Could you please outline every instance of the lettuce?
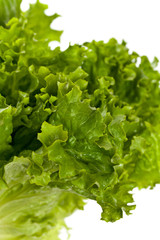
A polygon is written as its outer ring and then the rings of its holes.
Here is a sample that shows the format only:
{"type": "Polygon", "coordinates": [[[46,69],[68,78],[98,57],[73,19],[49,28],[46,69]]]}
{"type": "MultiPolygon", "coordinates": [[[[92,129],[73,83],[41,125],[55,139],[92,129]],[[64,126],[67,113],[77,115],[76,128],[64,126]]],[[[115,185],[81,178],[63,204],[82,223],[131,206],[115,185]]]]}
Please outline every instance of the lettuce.
{"type": "Polygon", "coordinates": [[[110,39],[107,44],[102,41],[70,46],[64,52],[57,48],[51,50],[48,44],[52,41],[59,41],[62,31],[50,29],[50,25],[59,15],[45,16],[44,11],[47,7],[38,1],[30,6],[29,10],[25,12],[20,11],[20,0],[0,0],[1,9],[0,16],[0,213],[0,238],[5,240],[52,239],[58,239],[59,231],[65,224],[64,219],[78,209],[83,209],[85,199],[95,200],[102,208],[102,220],[113,222],[123,217],[123,213],[129,214],[136,207],[132,196],[132,189],[136,187],[141,188],[153,187],[160,182],[160,103],[160,90],[159,86],[160,74],[156,69],[158,62],[156,58],[151,64],[146,56],[140,57],[136,52],[130,53],[125,42],[119,43],[114,39],[110,39]]]}

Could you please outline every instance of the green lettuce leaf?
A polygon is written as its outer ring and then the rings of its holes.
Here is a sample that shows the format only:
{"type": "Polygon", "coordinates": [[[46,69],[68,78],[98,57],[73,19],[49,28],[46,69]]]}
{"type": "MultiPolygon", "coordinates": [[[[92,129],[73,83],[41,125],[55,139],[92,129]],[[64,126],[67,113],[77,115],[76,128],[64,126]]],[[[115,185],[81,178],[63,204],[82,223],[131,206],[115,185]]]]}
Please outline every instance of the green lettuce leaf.
{"type": "Polygon", "coordinates": [[[160,127],[159,123],[160,115],[160,73],[155,69],[159,61],[155,58],[152,64],[145,55],[141,57],[135,52],[130,53],[125,42],[119,43],[114,39],[110,39],[108,43],[94,41],[80,45],[76,44],[63,51],[58,48],[51,50],[48,44],[52,41],[59,41],[62,32],[50,28],[51,24],[59,15],[47,16],[44,11],[47,7],[38,1],[30,6],[29,10],[25,12],[20,11],[20,1],[6,0],[0,0],[1,7],[0,14],[0,128],[0,239],[11,240],[22,240],[35,239],[40,240],[57,239],[61,228],[65,225],[65,218],[71,214],[77,209],[82,209],[86,198],[94,200],[102,207],[101,220],[113,222],[123,217],[123,213],[130,214],[135,207],[132,191],[135,187],[142,188],[153,187],[160,182],[160,127]]]}
{"type": "MultiPolygon", "coordinates": [[[[30,185],[27,181],[24,185],[19,183],[10,188],[6,190],[1,194],[0,207],[1,211],[0,224],[0,235],[1,239],[7,240],[24,239],[22,240],[33,239],[40,239],[44,240],[53,239],[59,239],[58,235],[61,228],[65,226],[64,218],[71,214],[76,208],[83,208],[83,203],[80,197],[62,190],[54,188],[55,189],[39,187],[35,185],[30,185]]],[[[6,168],[6,174],[10,174],[8,173],[6,168]]]]}
{"type": "Polygon", "coordinates": [[[10,19],[14,17],[18,17],[19,19],[21,11],[20,10],[20,5],[22,1],[23,0],[0,0],[0,26],[6,27],[6,25],[10,19]]]}
{"type": "Polygon", "coordinates": [[[54,40],[60,41],[60,37],[62,33],[62,31],[54,30],[50,28],[51,23],[60,15],[56,14],[49,16],[45,15],[44,12],[48,7],[47,5],[41,4],[38,0],[35,4],[31,4],[29,9],[25,14],[26,19],[27,17],[27,28],[32,30],[35,34],[35,38],[37,39],[47,41],[45,42],[56,41],[54,40]],[[41,25],[39,28],[39,20],[41,20],[41,25]]]}

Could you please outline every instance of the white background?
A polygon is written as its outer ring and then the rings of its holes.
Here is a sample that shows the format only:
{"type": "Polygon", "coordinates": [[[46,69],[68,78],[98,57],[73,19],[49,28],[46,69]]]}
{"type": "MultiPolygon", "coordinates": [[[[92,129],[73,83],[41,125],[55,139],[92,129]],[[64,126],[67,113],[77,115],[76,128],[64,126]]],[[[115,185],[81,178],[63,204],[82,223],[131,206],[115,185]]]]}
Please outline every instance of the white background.
{"type": "MultiPolygon", "coordinates": [[[[128,48],[132,51],[136,51],[140,55],[147,55],[152,62],[155,55],[160,60],[160,0],[84,0],[78,1],[74,0],[44,0],[40,2],[49,4],[49,10],[47,10],[47,14],[55,13],[56,12],[62,16],[53,22],[52,27],[59,30],[65,30],[61,38],[61,44],[54,42],[51,47],[60,46],[63,51],[69,44],[80,43],[95,40],[103,40],[107,42],[110,38],[114,37],[120,42],[124,39],[127,43],[128,48]]],[[[89,201],[84,211],[77,211],[71,216],[66,219],[67,225],[72,228],[71,233],[71,240],[115,240],[119,239],[126,240],[139,240],[143,239],[148,240],[152,239],[155,240],[160,240],[160,234],[159,230],[160,226],[160,186],[158,186],[153,190],[134,190],[134,199],[137,207],[130,216],[124,216],[124,218],[114,223],[105,223],[104,221],[100,221],[101,208],[93,201],[89,201]]],[[[22,7],[24,10],[28,8],[28,3],[35,2],[34,0],[23,0],[22,7]]],[[[61,238],[63,240],[67,239],[65,231],[62,231],[61,238]]]]}

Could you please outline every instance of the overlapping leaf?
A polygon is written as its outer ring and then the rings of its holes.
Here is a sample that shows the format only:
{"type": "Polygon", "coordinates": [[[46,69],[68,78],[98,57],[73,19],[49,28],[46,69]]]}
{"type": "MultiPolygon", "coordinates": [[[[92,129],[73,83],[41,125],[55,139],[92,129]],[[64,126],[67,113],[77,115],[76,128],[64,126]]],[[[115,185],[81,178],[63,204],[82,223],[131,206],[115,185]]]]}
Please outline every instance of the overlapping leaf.
{"type": "Polygon", "coordinates": [[[26,13],[20,12],[20,1],[1,1],[4,11],[0,18],[0,79],[0,199],[0,237],[7,240],[26,239],[58,239],[59,230],[64,226],[64,218],[69,215],[77,208],[82,209],[84,204],[83,199],[89,198],[98,202],[102,208],[102,220],[114,222],[123,216],[123,212],[129,215],[135,206],[131,191],[134,187],[145,188],[160,183],[160,132],[159,127],[160,111],[160,90],[159,86],[160,74],[155,68],[158,62],[156,58],[151,64],[147,57],[129,52],[124,41],[120,44],[113,38],[107,43],[100,41],[71,46],[62,53],[58,47],[52,51],[47,44],[51,41],[59,41],[61,32],[49,28],[52,21],[56,19],[59,15],[46,16],[44,10],[48,7],[37,1],[26,13]],[[141,61],[139,65],[137,63],[138,57],[141,61]],[[9,9],[12,3],[13,8],[9,9]]]}

